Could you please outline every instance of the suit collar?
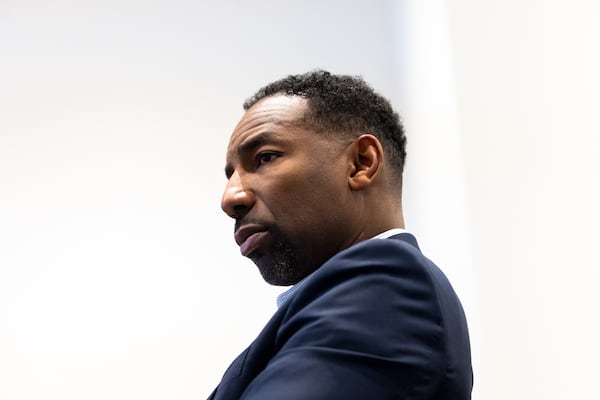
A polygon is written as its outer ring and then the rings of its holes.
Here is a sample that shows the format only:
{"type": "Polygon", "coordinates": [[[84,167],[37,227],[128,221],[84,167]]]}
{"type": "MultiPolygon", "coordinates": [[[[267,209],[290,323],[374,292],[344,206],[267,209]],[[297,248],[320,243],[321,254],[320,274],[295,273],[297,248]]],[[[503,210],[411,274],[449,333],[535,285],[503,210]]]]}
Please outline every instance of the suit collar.
{"type": "Polygon", "coordinates": [[[389,237],[391,239],[401,240],[420,250],[418,243],[415,237],[411,234],[407,232],[403,232],[403,233],[396,234],[389,237]]]}

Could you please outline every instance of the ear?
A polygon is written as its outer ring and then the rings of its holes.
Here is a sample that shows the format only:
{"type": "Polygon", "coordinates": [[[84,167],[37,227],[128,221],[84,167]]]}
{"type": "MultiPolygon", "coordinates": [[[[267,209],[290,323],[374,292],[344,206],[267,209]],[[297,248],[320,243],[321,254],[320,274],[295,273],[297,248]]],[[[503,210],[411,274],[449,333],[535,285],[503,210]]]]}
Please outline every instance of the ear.
{"type": "Polygon", "coordinates": [[[350,148],[353,163],[348,181],[349,185],[352,190],[363,190],[371,184],[383,165],[383,150],[381,144],[377,138],[370,134],[364,134],[355,139],[350,148]]]}

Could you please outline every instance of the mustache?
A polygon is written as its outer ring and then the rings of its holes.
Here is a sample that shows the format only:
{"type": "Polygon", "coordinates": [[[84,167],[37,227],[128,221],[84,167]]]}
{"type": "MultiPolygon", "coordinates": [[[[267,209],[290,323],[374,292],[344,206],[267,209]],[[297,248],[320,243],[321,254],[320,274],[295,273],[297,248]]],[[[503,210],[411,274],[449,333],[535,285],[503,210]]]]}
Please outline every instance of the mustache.
{"type": "Polygon", "coordinates": [[[247,225],[257,225],[266,228],[268,228],[272,225],[256,218],[240,218],[235,220],[234,231],[237,232],[240,227],[247,225]]]}

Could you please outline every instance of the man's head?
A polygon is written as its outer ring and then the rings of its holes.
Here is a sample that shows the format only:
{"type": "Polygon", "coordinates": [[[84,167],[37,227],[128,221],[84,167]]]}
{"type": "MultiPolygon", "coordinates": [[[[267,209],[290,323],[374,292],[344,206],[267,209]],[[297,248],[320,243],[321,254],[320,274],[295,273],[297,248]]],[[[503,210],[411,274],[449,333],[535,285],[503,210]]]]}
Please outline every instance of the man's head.
{"type": "Polygon", "coordinates": [[[326,72],[317,71],[304,75],[292,76],[266,86],[244,104],[246,112],[234,130],[227,151],[226,173],[228,181],[222,200],[222,209],[235,220],[235,237],[242,253],[254,261],[267,282],[278,285],[291,285],[305,277],[338,252],[358,242],[390,228],[403,226],[400,195],[402,171],[405,153],[405,139],[399,119],[387,101],[377,94],[359,78],[332,75],[326,72]]]}
{"type": "Polygon", "coordinates": [[[406,154],[406,138],[402,124],[398,115],[392,108],[388,100],[378,94],[360,77],[343,75],[333,75],[326,71],[318,70],[306,74],[292,75],[272,83],[260,89],[251,97],[244,102],[243,106],[246,111],[263,98],[277,94],[293,95],[300,96],[308,100],[308,109],[302,121],[316,132],[325,135],[344,135],[351,137],[367,132],[372,134],[382,142],[384,150],[391,164],[397,172],[399,179],[402,175],[406,154]]]}

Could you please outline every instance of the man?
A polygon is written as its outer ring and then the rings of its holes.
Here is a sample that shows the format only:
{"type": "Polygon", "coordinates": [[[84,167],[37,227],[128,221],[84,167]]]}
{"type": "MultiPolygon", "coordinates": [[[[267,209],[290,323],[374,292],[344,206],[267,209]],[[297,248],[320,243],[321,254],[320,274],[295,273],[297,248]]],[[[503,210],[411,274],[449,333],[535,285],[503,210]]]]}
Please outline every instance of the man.
{"type": "Polygon", "coordinates": [[[291,400],[344,399],[378,400],[385,399],[470,399],[472,376],[467,326],[460,302],[443,273],[419,251],[415,238],[404,230],[401,198],[406,139],[398,116],[387,101],[375,92],[360,78],[333,75],[323,70],[289,77],[265,86],[244,104],[245,113],[232,134],[227,150],[225,171],[228,180],[222,200],[222,208],[235,222],[235,238],[243,255],[253,260],[265,280],[272,285],[294,285],[278,298],[279,309],[253,343],[230,366],[209,399],[291,400]]]}

